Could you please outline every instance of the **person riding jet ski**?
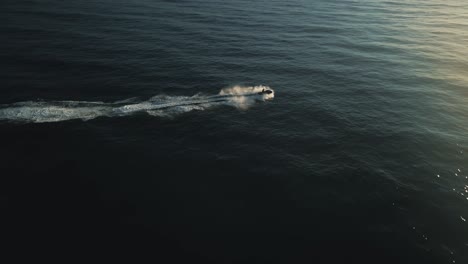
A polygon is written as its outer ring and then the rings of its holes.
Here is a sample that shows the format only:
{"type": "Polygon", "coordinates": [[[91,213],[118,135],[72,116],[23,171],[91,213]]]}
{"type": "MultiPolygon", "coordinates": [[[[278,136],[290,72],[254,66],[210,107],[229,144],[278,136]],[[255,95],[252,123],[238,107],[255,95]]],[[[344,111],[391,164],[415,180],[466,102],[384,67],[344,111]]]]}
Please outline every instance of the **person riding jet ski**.
{"type": "Polygon", "coordinates": [[[266,94],[270,94],[274,91],[267,89],[268,90],[262,89],[262,90],[262,91],[257,94],[261,95],[266,94]]]}

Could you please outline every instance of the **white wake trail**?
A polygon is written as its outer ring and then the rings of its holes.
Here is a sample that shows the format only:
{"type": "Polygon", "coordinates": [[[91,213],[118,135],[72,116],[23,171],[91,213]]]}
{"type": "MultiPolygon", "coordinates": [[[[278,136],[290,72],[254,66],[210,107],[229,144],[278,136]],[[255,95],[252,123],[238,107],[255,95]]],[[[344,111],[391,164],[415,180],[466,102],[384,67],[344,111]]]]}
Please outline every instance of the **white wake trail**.
{"type": "Polygon", "coordinates": [[[120,101],[112,103],[75,101],[33,102],[34,101],[16,103],[0,107],[0,120],[7,120],[21,122],[32,122],[36,123],[53,122],[57,122],[75,119],[80,119],[84,121],[104,116],[108,117],[125,116],[140,112],[145,112],[151,115],[164,117],[171,116],[195,110],[205,110],[212,107],[220,105],[226,105],[235,107],[241,109],[247,109],[257,101],[262,101],[269,100],[274,98],[274,91],[267,86],[258,86],[248,87],[237,86],[223,89],[216,95],[175,96],[158,95],[151,98],[149,100],[137,103],[129,104],[134,99],[120,101]],[[263,91],[272,91],[267,94],[263,91]]]}

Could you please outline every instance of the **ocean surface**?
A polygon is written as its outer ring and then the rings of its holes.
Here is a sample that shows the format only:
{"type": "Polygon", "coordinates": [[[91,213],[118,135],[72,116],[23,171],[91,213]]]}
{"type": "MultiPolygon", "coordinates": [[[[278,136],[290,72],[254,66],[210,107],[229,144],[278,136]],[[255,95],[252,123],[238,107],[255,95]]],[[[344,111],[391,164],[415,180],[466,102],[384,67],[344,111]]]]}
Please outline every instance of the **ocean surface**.
{"type": "Polygon", "coordinates": [[[25,257],[64,263],[74,260],[179,263],[468,263],[468,1],[459,0],[385,0],[196,1],[104,0],[64,1],[2,0],[0,6],[0,191],[2,256],[20,261],[25,257]]]}

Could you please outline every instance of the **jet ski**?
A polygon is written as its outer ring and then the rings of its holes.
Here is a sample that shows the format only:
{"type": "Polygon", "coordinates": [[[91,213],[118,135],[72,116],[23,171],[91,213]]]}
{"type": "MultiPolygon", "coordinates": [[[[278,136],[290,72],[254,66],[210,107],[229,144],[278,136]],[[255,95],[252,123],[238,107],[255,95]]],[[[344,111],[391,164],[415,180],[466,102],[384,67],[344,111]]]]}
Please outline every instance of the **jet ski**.
{"type": "Polygon", "coordinates": [[[267,94],[271,94],[274,92],[272,90],[268,89],[265,90],[264,88],[262,91],[257,94],[262,95],[267,94]]]}

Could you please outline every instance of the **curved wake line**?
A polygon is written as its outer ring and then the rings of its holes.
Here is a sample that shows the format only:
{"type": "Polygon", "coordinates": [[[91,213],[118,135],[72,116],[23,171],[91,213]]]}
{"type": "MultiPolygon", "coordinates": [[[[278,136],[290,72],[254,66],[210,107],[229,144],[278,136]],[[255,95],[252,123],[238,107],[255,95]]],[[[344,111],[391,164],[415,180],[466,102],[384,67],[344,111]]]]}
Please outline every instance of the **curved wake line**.
{"type": "Polygon", "coordinates": [[[51,102],[37,101],[20,102],[0,107],[0,120],[7,120],[21,122],[32,122],[36,123],[51,122],[57,122],[75,119],[80,119],[85,121],[104,116],[108,117],[125,116],[140,112],[145,112],[153,116],[170,117],[179,114],[196,110],[205,110],[212,107],[222,105],[232,106],[241,109],[247,109],[256,102],[274,99],[274,92],[267,94],[261,92],[265,90],[273,90],[267,86],[262,86],[245,87],[237,86],[229,88],[223,89],[216,95],[172,96],[159,95],[153,97],[146,101],[129,104],[134,99],[129,99],[110,103],[100,102],[72,101],[55,101],[51,102]]]}

